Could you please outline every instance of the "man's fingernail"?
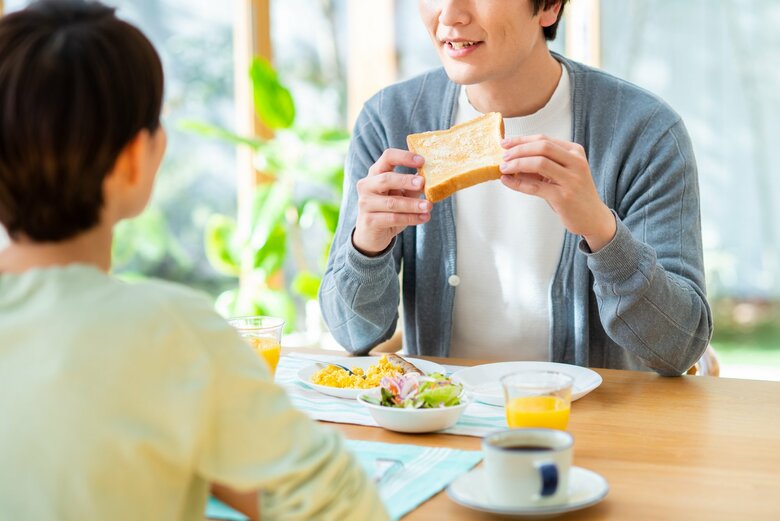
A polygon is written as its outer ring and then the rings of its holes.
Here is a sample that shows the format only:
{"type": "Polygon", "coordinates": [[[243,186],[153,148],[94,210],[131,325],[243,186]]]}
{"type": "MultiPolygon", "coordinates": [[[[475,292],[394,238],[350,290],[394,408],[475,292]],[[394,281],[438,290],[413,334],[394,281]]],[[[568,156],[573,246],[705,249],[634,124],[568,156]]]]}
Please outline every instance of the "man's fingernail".
{"type": "Polygon", "coordinates": [[[509,144],[509,139],[502,139],[500,143],[503,146],[505,146],[509,144]]]}
{"type": "Polygon", "coordinates": [[[414,159],[414,162],[419,164],[424,162],[424,158],[423,157],[419,155],[415,155],[413,159],[414,159]]]}
{"type": "Polygon", "coordinates": [[[508,163],[504,162],[499,167],[500,171],[505,172],[509,167],[508,163]]]}
{"type": "Polygon", "coordinates": [[[507,152],[503,155],[503,159],[505,160],[509,159],[510,153],[511,152],[507,152]]]}
{"type": "Polygon", "coordinates": [[[415,176],[412,181],[412,182],[414,186],[419,187],[422,185],[423,180],[421,177],[415,176]]]}
{"type": "Polygon", "coordinates": [[[429,209],[429,205],[430,203],[426,201],[421,201],[419,204],[419,208],[422,210],[426,211],[429,209]]]}

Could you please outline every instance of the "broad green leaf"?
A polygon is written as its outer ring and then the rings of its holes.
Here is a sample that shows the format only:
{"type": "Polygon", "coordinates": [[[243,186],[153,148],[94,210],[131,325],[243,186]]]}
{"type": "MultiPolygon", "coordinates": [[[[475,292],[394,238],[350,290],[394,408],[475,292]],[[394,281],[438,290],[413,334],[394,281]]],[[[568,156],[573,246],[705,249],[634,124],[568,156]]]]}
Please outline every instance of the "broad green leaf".
{"type": "Polygon", "coordinates": [[[299,207],[299,222],[316,221],[321,222],[326,230],[331,234],[335,232],[338,221],[340,208],[339,204],[329,201],[313,198],[309,198],[302,203],[299,207]]]}
{"type": "MultiPolygon", "coordinates": [[[[265,207],[267,202],[271,196],[274,188],[274,183],[264,183],[264,184],[255,185],[253,195],[253,203],[251,215],[253,222],[257,220],[258,217],[262,212],[265,207]]],[[[249,226],[250,230],[255,226],[249,226]]]]}
{"type": "Polygon", "coordinates": [[[250,70],[250,75],[252,82],[255,109],[260,120],[269,128],[274,130],[292,127],[295,117],[295,105],[290,91],[281,84],[275,71],[268,61],[257,56],[253,61],[250,70]]]}
{"type": "Polygon", "coordinates": [[[280,148],[273,140],[269,146],[258,149],[254,158],[254,165],[255,169],[267,174],[272,174],[278,177],[282,173],[289,168],[288,162],[284,158],[281,153],[280,148]]]}
{"type": "Polygon", "coordinates": [[[152,207],[148,209],[137,218],[119,223],[115,234],[116,238],[112,246],[112,257],[115,270],[120,270],[124,264],[131,262],[133,258],[141,257],[145,262],[158,263],[164,260],[169,251],[169,247],[172,242],[165,217],[160,209],[152,207]]]}
{"type": "Polygon", "coordinates": [[[205,231],[205,250],[207,258],[216,271],[227,275],[238,276],[240,273],[240,253],[234,242],[236,227],[236,223],[233,219],[223,215],[217,214],[213,214],[209,218],[206,224],[205,231]]]}
{"type": "Polygon", "coordinates": [[[189,132],[205,137],[216,139],[237,145],[246,145],[255,150],[260,148],[265,143],[261,138],[255,138],[245,137],[211,124],[194,120],[181,120],[176,126],[181,130],[189,132]]]}
{"type": "Polygon", "coordinates": [[[214,306],[216,311],[225,318],[228,318],[240,315],[237,311],[238,289],[232,289],[222,292],[217,298],[214,306]]]}
{"type": "Polygon", "coordinates": [[[253,300],[257,314],[279,317],[285,320],[284,332],[290,332],[295,329],[296,311],[294,302],[290,296],[284,291],[280,291],[264,290],[253,296],[253,300]]]}
{"type": "Polygon", "coordinates": [[[281,225],[277,225],[268,236],[262,247],[254,252],[253,268],[262,270],[266,273],[274,273],[283,266],[287,250],[287,228],[281,225]]]}
{"type": "Polygon", "coordinates": [[[350,137],[350,133],[344,129],[339,129],[332,128],[323,130],[318,137],[321,141],[330,141],[344,143],[348,143],[350,137]]]}
{"type": "Polygon", "coordinates": [[[280,226],[286,228],[286,220],[285,213],[291,205],[291,195],[289,187],[279,181],[266,186],[259,186],[253,214],[254,221],[251,223],[252,229],[249,246],[256,250],[262,249],[274,229],[280,226]]]}
{"type": "Polygon", "coordinates": [[[344,166],[342,162],[339,165],[327,172],[325,178],[328,185],[333,189],[336,194],[341,195],[343,190],[344,174],[344,166]]]}
{"type": "Polygon", "coordinates": [[[333,234],[336,230],[340,212],[340,204],[336,203],[321,202],[319,205],[319,209],[323,219],[329,232],[333,234]]]}
{"type": "Polygon", "coordinates": [[[309,271],[302,271],[295,276],[291,285],[292,289],[307,300],[312,300],[317,299],[319,289],[322,279],[309,271]]]}
{"type": "Polygon", "coordinates": [[[310,127],[304,128],[296,128],[292,129],[299,137],[302,141],[315,142],[320,142],[326,144],[330,144],[343,145],[345,150],[350,138],[350,133],[344,129],[332,128],[310,127]]]}
{"type": "Polygon", "coordinates": [[[124,272],[113,275],[120,280],[127,282],[133,283],[143,281],[148,279],[149,277],[143,273],[136,271],[124,271],[124,272]]]}

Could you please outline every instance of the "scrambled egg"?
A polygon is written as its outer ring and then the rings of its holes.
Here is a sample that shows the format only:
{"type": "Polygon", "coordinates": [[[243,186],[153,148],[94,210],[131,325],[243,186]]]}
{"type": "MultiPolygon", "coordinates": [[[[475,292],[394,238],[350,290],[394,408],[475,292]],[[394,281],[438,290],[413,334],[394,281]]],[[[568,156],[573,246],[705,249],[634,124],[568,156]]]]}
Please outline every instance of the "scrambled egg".
{"type": "Polygon", "coordinates": [[[316,372],[311,379],[312,383],[331,387],[344,388],[366,389],[380,386],[381,377],[402,374],[402,370],[387,360],[386,356],[383,355],[380,359],[377,364],[369,366],[366,370],[358,367],[352,367],[352,375],[343,369],[334,365],[330,365],[316,372]]]}

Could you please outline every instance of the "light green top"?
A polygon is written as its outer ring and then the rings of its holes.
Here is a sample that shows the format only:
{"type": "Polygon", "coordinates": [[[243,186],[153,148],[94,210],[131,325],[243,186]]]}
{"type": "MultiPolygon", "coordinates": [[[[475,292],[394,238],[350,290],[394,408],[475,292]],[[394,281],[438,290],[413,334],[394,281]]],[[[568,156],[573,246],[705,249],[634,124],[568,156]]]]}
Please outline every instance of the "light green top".
{"type": "Polygon", "coordinates": [[[207,299],[185,288],[162,282],[127,284],[86,265],[71,265],[66,267],[32,270],[20,275],[0,274],[0,519],[61,520],[202,520],[210,481],[242,490],[261,489],[262,520],[297,519],[370,520],[387,518],[376,491],[352,456],[345,452],[340,436],[294,409],[282,389],[272,383],[266,366],[211,307],[207,299]]]}

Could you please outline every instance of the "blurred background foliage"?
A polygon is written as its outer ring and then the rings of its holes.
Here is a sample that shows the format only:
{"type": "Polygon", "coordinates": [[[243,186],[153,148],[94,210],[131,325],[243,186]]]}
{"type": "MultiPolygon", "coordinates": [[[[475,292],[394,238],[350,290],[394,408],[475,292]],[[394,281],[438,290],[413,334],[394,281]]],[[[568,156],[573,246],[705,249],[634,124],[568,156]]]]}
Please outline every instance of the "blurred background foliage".
{"type": "Polygon", "coordinates": [[[323,128],[304,128],[296,125],[295,104],[288,88],[283,85],[268,62],[257,57],[251,65],[250,74],[257,115],[266,127],[274,131],[274,137],[267,139],[256,136],[238,136],[225,129],[196,122],[185,122],[182,127],[204,136],[213,137],[237,146],[247,146],[253,149],[258,176],[253,189],[251,211],[239,212],[238,218],[218,213],[212,214],[206,224],[205,240],[207,257],[218,272],[241,279],[241,284],[222,293],[217,300],[217,309],[226,316],[249,315],[268,315],[284,317],[288,331],[296,328],[298,316],[305,312],[305,301],[315,301],[338,219],[349,134],[343,130],[323,128]]]}
{"type": "Polygon", "coordinates": [[[159,173],[152,200],[147,210],[138,218],[121,223],[117,228],[113,256],[114,272],[126,278],[155,277],[178,281],[216,296],[235,284],[232,279],[214,271],[204,254],[203,235],[209,216],[215,212],[230,214],[236,211],[235,148],[227,143],[206,140],[177,128],[182,119],[197,119],[214,125],[229,126],[234,121],[233,25],[231,5],[175,0],[108,0],[110,4],[117,5],[119,14],[137,23],[153,41],[162,58],[166,76],[166,91],[163,121],[169,136],[168,151],[159,173]]]}

